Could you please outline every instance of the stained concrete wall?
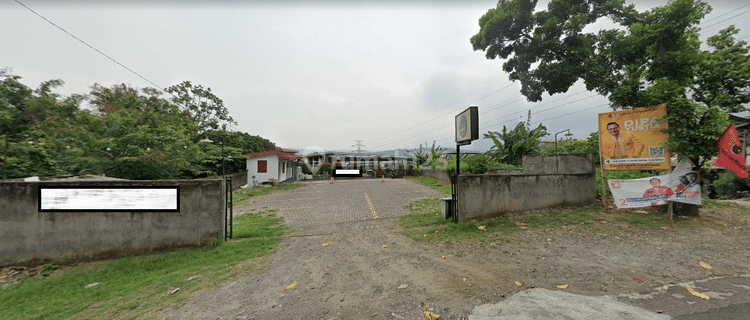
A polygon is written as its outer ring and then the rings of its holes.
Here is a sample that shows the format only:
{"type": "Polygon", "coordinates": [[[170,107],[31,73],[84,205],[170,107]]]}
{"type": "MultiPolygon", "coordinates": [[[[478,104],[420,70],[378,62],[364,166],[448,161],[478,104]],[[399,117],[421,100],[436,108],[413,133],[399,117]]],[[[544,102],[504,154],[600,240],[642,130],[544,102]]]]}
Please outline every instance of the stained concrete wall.
{"type": "Polygon", "coordinates": [[[239,172],[241,173],[237,173],[231,174],[232,183],[232,187],[234,190],[238,189],[243,186],[248,184],[248,179],[247,181],[248,176],[246,172],[239,172]]]}
{"type": "Polygon", "coordinates": [[[458,204],[459,220],[464,221],[476,218],[483,219],[502,215],[507,212],[512,212],[538,209],[562,205],[584,205],[596,200],[595,181],[595,172],[592,155],[560,155],[558,159],[554,157],[524,157],[524,172],[520,174],[516,173],[508,174],[461,174],[458,178],[458,204]],[[551,168],[569,173],[553,174],[546,173],[551,168]],[[566,167],[558,166],[558,163],[565,163],[566,167]]]}
{"type": "Polygon", "coordinates": [[[451,181],[450,180],[446,170],[435,169],[421,168],[422,177],[423,176],[434,177],[434,178],[451,181]]]}
{"type": "Polygon", "coordinates": [[[575,174],[595,172],[594,159],[594,154],[571,154],[555,156],[556,155],[526,156],[523,157],[523,174],[575,174]]]}
{"type": "Polygon", "coordinates": [[[0,182],[0,266],[86,260],[114,257],[160,249],[202,245],[216,238],[224,237],[225,188],[224,180],[175,180],[153,181],[124,181],[31,182],[0,182]],[[49,187],[124,187],[179,186],[179,212],[38,212],[38,186],[49,187]]]}

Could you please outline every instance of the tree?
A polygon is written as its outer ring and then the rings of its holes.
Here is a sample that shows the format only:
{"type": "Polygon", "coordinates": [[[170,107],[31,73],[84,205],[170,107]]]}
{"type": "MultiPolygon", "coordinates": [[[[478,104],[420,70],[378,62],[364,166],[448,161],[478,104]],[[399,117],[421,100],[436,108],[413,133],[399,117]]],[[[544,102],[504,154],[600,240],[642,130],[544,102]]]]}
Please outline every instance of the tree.
{"type": "Polygon", "coordinates": [[[200,161],[206,156],[193,140],[197,127],[191,120],[189,112],[179,108],[167,100],[160,98],[161,92],[150,88],[136,89],[123,84],[110,88],[94,85],[91,92],[91,102],[99,112],[102,122],[100,127],[87,127],[86,131],[97,133],[98,138],[85,147],[86,153],[95,155],[104,160],[105,174],[126,179],[152,180],[182,177],[194,177],[202,172],[196,172],[191,165],[200,161]]]}
{"type": "Polygon", "coordinates": [[[489,156],[496,162],[505,163],[515,165],[522,165],[523,155],[538,154],[539,150],[539,139],[546,132],[546,128],[541,124],[536,128],[529,131],[524,122],[519,122],[515,128],[509,131],[504,125],[502,132],[489,132],[483,137],[493,139],[494,145],[485,154],[489,156]]]}
{"type": "Polygon", "coordinates": [[[534,12],[537,1],[501,0],[495,9],[489,10],[479,21],[481,30],[470,39],[475,50],[484,50],[488,59],[507,59],[503,66],[512,81],[519,80],[522,85],[521,93],[530,101],[540,101],[543,93],[553,94],[566,92],[579,79],[585,83],[587,89],[607,97],[613,109],[629,109],[667,104],[668,112],[666,119],[670,136],[667,146],[671,151],[688,158],[700,169],[716,153],[715,142],[727,124],[727,113],[744,110],[743,103],[747,103],[750,73],[746,41],[734,41],[735,27],[729,27],[710,39],[708,43],[712,50],[701,51],[697,25],[703,17],[711,11],[711,7],[701,0],[674,0],[666,5],[639,13],[633,5],[625,5],[624,0],[550,0],[546,10],[534,12]],[[601,18],[608,18],[618,24],[618,28],[601,30],[597,33],[585,33],[582,29],[601,18]]]}
{"type": "Polygon", "coordinates": [[[189,81],[184,81],[180,84],[168,87],[165,91],[173,95],[172,102],[180,106],[189,113],[200,129],[200,133],[207,130],[221,130],[226,131],[228,127],[237,124],[229,114],[221,99],[213,94],[210,88],[204,88],[200,85],[195,86],[189,81]]]}

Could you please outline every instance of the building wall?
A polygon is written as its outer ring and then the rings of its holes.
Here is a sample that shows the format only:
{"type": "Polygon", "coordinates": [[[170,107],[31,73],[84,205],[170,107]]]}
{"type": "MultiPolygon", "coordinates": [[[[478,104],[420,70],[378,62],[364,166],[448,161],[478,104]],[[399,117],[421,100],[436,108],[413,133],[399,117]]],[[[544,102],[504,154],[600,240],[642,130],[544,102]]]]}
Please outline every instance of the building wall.
{"type": "Polygon", "coordinates": [[[225,184],[223,180],[205,180],[120,181],[31,182],[0,182],[0,261],[0,266],[86,260],[116,257],[159,249],[202,245],[214,239],[223,237],[225,221],[225,184]],[[105,187],[123,186],[128,187],[179,186],[179,212],[111,212],[39,212],[39,186],[52,187],[78,187],[82,186],[105,187]]]}
{"type": "Polygon", "coordinates": [[[267,182],[269,178],[279,179],[279,175],[280,169],[278,165],[279,159],[281,159],[276,156],[276,152],[271,154],[268,154],[256,156],[248,160],[248,180],[251,184],[253,180],[252,176],[256,176],[255,180],[259,183],[263,182],[267,182]],[[258,160],[267,160],[267,173],[257,173],[257,164],[258,160]]]}

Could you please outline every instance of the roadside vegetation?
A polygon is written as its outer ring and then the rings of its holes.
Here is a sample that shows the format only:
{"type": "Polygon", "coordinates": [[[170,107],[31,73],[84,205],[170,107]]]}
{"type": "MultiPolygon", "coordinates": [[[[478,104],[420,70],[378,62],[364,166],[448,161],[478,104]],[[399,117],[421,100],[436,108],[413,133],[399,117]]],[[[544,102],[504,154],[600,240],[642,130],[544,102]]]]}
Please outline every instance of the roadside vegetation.
{"type": "MultiPolygon", "coordinates": [[[[398,218],[397,222],[403,229],[402,234],[414,240],[432,243],[452,244],[462,242],[485,244],[507,243],[513,240],[513,236],[525,232],[539,233],[561,228],[583,232],[591,232],[604,237],[617,234],[616,225],[654,229],[669,229],[677,227],[689,227],[691,222],[682,220],[669,221],[666,217],[666,211],[661,208],[644,208],[644,210],[620,210],[605,213],[595,206],[577,207],[564,207],[535,210],[522,213],[508,213],[502,216],[479,221],[474,220],[456,223],[442,218],[441,200],[437,198],[420,199],[404,207],[411,212],[398,218]]],[[[445,195],[450,195],[450,185],[444,186],[446,182],[430,177],[406,177],[407,180],[441,191],[445,195]]],[[[746,213],[750,211],[731,202],[716,200],[704,199],[704,206],[708,208],[735,208],[740,212],[746,213]]],[[[629,179],[638,178],[642,175],[649,176],[649,172],[617,172],[617,178],[629,179]]],[[[599,188],[602,180],[598,174],[599,188]]]]}
{"type": "Polygon", "coordinates": [[[182,249],[154,254],[149,254],[106,261],[80,263],[76,266],[58,267],[50,264],[39,270],[39,275],[23,278],[18,282],[5,285],[0,291],[0,318],[5,319],[162,319],[161,310],[168,306],[179,307],[188,301],[195,292],[205,289],[216,290],[230,279],[261,270],[270,262],[264,257],[276,251],[279,244],[290,230],[284,225],[279,224],[283,221],[269,210],[256,213],[248,213],[234,218],[234,239],[228,242],[216,239],[202,247],[182,249]],[[86,288],[95,282],[99,285],[86,288]],[[179,287],[177,293],[169,294],[179,287]]]}

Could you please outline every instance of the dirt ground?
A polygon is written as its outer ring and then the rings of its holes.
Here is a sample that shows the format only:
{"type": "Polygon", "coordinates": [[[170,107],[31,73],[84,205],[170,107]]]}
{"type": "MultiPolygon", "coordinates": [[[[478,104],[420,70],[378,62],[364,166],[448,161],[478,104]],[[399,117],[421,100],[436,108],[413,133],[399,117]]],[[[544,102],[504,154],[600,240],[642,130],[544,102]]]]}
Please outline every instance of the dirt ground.
{"type": "MultiPolygon", "coordinates": [[[[658,228],[596,220],[591,225],[562,227],[548,232],[529,230],[514,236],[511,242],[495,246],[462,243],[449,245],[416,242],[404,236],[394,218],[297,228],[274,255],[268,269],[231,282],[217,291],[201,293],[180,309],[165,311],[165,319],[423,319],[420,302],[424,302],[429,310],[440,315],[440,319],[465,319],[475,306],[501,301],[518,292],[532,287],[554,289],[556,285],[568,284],[567,292],[594,296],[648,293],[661,286],[717,276],[750,274],[750,210],[739,206],[702,208],[698,217],[675,217],[680,223],[658,228]],[[700,266],[700,260],[714,267],[710,271],[700,266]],[[287,292],[284,288],[296,281],[298,285],[287,292]],[[523,286],[516,286],[515,281],[524,282],[523,286]],[[330,240],[330,247],[321,246],[330,240]]],[[[611,208],[600,207],[605,215],[622,214],[611,208]]]]}

